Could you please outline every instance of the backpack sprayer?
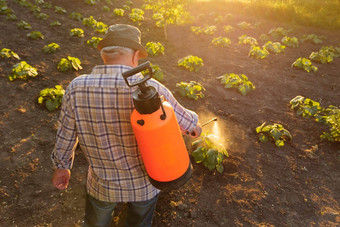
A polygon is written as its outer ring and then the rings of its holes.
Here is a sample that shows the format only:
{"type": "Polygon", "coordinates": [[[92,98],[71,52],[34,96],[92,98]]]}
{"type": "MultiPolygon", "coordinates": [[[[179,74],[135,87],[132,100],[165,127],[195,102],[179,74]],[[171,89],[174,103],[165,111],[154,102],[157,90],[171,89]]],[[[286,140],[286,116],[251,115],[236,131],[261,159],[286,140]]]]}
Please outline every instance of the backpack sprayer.
{"type": "Polygon", "coordinates": [[[177,189],[186,183],[190,178],[192,174],[192,165],[173,109],[168,102],[162,101],[155,87],[145,84],[152,76],[152,70],[150,66],[150,62],[146,62],[122,74],[126,83],[130,87],[138,86],[132,95],[135,108],[131,115],[131,123],[143,161],[151,183],[155,187],[162,190],[168,189],[177,189]],[[148,73],[142,79],[130,84],[127,78],[147,69],[148,73]]]}
{"type": "MultiPolygon", "coordinates": [[[[192,165],[172,106],[167,101],[162,101],[154,86],[147,86],[146,82],[152,77],[152,71],[149,61],[121,74],[129,87],[139,86],[132,95],[135,108],[132,113],[130,118],[132,126],[143,161],[151,183],[155,187],[162,190],[170,190],[179,188],[189,180],[192,174],[192,165]],[[127,79],[132,76],[147,69],[149,73],[140,80],[130,84],[127,79]]],[[[218,121],[216,117],[200,125],[202,127],[214,121],[218,121]]],[[[192,133],[194,137],[196,135],[192,133]]]]}

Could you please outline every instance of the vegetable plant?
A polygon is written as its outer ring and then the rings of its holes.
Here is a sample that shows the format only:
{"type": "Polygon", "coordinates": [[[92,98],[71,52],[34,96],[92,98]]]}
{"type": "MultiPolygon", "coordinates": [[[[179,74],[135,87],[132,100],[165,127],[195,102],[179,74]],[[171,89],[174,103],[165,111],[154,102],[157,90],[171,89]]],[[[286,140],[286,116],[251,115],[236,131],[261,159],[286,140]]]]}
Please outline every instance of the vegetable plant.
{"type": "Polygon", "coordinates": [[[44,37],[41,33],[40,31],[33,31],[29,33],[28,32],[27,37],[28,37],[34,40],[40,39],[44,39],[44,37]]]}
{"type": "Polygon", "coordinates": [[[94,16],[89,16],[91,17],[85,18],[83,19],[83,23],[85,26],[89,26],[90,27],[95,28],[97,24],[97,21],[92,17],[94,16]]]}
{"type": "Polygon", "coordinates": [[[76,37],[84,37],[84,30],[80,28],[73,28],[74,29],[71,29],[69,34],[71,35],[69,36],[76,37]]]}
{"type": "Polygon", "coordinates": [[[159,42],[149,42],[147,43],[146,44],[146,49],[149,55],[150,54],[152,56],[164,55],[164,46],[159,42]]]}
{"type": "Polygon", "coordinates": [[[35,14],[36,18],[44,20],[47,20],[49,17],[49,15],[45,13],[37,13],[35,14]]]}
{"type": "Polygon", "coordinates": [[[262,41],[266,41],[264,42],[269,41],[270,38],[269,37],[267,34],[261,34],[260,38],[258,38],[262,41]]]}
{"type": "Polygon", "coordinates": [[[19,79],[26,80],[31,77],[36,77],[38,74],[37,69],[28,64],[26,61],[21,61],[13,66],[12,71],[12,72],[8,77],[10,81],[13,81],[15,79],[19,79]]]}
{"type": "Polygon", "coordinates": [[[130,11],[132,12],[128,15],[131,21],[137,23],[139,25],[142,23],[140,22],[144,20],[144,11],[142,9],[136,8],[134,8],[130,11]]]}
{"type": "Polygon", "coordinates": [[[332,105],[323,111],[323,115],[321,119],[320,120],[330,127],[329,132],[323,132],[322,136],[321,134],[321,139],[326,139],[331,142],[340,142],[340,109],[337,107],[332,105]]]}
{"type": "Polygon", "coordinates": [[[32,28],[30,24],[28,22],[24,21],[21,21],[17,23],[17,27],[23,29],[31,29],[32,28]]]}
{"type": "Polygon", "coordinates": [[[113,10],[113,14],[116,16],[124,16],[125,11],[123,11],[125,10],[120,8],[116,8],[113,10]]]}
{"type": "Polygon", "coordinates": [[[315,72],[319,69],[316,66],[312,65],[311,61],[309,59],[303,58],[299,57],[301,58],[299,58],[293,63],[291,67],[300,68],[298,69],[303,69],[308,72],[312,72],[311,71],[315,72]]]}
{"type": "Polygon", "coordinates": [[[77,71],[80,69],[82,69],[81,65],[81,61],[78,58],[69,56],[67,58],[63,58],[59,61],[57,69],[63,72],[67,71],[73,68],[74,69],[77,71]]]}
{"type": "MultiPolygon", "coordinates": [[[[162,81],[164,77],[164,73],[163,73],[158,65],[150,64],[152,70],[153,78],[157,80],[158,81],[162,81]]],[[[143,73],[141,74],[145,75],[147,75],[145,74],[149,71],[147,70],[141,72],[143,73]]]]}
{"type": "Polygon", "coordinates": [[[54,21],[50,23],[50,26],[53,27],[61,26],[61,23],[58,21],[54,21]]]}
{"type": "Polygon", "coordinates": [[[266,58],[269,54],[268,50],[264,47],[262,49],[258,46],[252,45],[250,48],[249,55],[250,57],[254,57],[258,59],[262,59],[266,58]]]}
{"type": "Polygon", "coordinates": [[[212,26],[207,26],[203,28],[199,26],[193,26],[191,27],[191,31],[195,33],[197,35],[202,34],[211,35],[215,33],[217,28],[215,25],[210,25],[212,26]]]}
{"type": "Polygon", "coordinates": [[[239,44],[250,45],[258,45],[258,43],[256,39],[252,37],[250,37],[246,35],[243,35],[238,38],[239,40],[239,44]]]}
{"type": "Polygon", "coordinates": [[[243,74],[237,74],[232,73],[228,74],[225,74],[216,78],[217,79],[221,80],[221,85],[222,83],[225,87],[226,88],[237,88],[240,93],[245,96],[246,94],[255,89],[255,87],[251,81],[249,81],[247,76],[243,74]]]}
{"type": "Polygon", "coordinates": [[[277,123],[271,124],[266,125],[266,122],[264,122],[264,123],[256,128],[257,135],[258,133],[259,135],[259,140],[260,142],[265,143],[269,140],[270,140],[274,141],[276,146],[279,147],[285,146],[284,145],[285,141],[292,140],[292,137],[289,131],[282,126],[282,125],[277,123]]]}
{"type": "Polygon", "coordinates": [[[290,37],[286,36],[282,38],[281,42],[287,46],[289,47],[293,47],[294,48],[299,46],[299,42],[298,38],[294,37],[290,37]]]}
{"type": "Polygon", "coordinates": [[[220,36],[218,37],[213,39],[211,43],[216,46],[223,47],[228,47],[232,44],[231,43],[230,39],[229,39],[225,37],[220,36]]]}
{"type": "Polygon", "coordinates": [[[310,34],[308,35],[304,35],[301,40],[303,42],[309,42],[315,44],[319,44],[323,43],[323,39],[327,38],[324,36],[318,36],[314,34],[310,34]]]}
{"type": "Polygon", "coordinates": [[[278,42],[274,42],[274,43],[270,41],[269,41],[262,46],[267,50],[272,53],[280,53],[284,52],[284,51],[286,47],[287,46],[282,45],[278,42]]]}
{"type": "Polygon", "coordinates": [[[111,11],[109,10],[111,9],[107,6],[103,6],[102,9],[102,11],[107,12],[111,11]]]}
{"type": "Polygon", "coordinates": [[[340,55],[340,48],[335,48],[332,46],[324,46],[317,52],[312,52],[309,58],[314,61],[316,61],[322,63],[322,64],[332,62],[334,58],[335,57],[339,57],[340,55]]]}
{"type": "Polygon", "coordinates": [[[251,28],[251,24],[244,21],[236,25],[239,27],[239,28],[244,30],[249,29],[251,28]]]}
{"type": "Polygon", "coordinates": [[[103,38],[97,37],[93,37],[89,40],[87,40],[87,44],[92,47],[97,48],[98,44],[102,39],[103,38]]]}
{"type": "Polygon", "coordinates": [[[88,5],[95,5],[97,2],[97,0],[85,0],[85,3],[88,5]]]}
{"type": "Polygon", "coordinates": [[[200,68],[204,65],[203,63],[203,59],[197,56],[189,55],[185,57],[178,60],[178,66],[182,66],[191,71],[193,71],[198,72],[200,68]]]}
{"type": "Polygon", "coordinates": [[[59,6],[55,6],[55,12],[59,14],[66,14],[67,10],[66,12],[66,8],[65,10],[64,8],[59,6]]]}
{"type": "Polygon", "coordinates": [[[20,59],[19,55],[14,52],[11,50],[7,48],[2,48],[4,49],[1,49],[0,53],[0,57],[3,58],[14,58],[18,60],[20,60],[20,59]]]}
{"type": "Polygon", "coordinates": [[[192,156],[193,156],[196,163],[203,163],[204,166],[210,170],[212,170],[216,169],[219,173],[223,173],[224,169],[223,165],[223,161],[225,157],[229,157],[228,153],[224,146],[224,145],[219,142],[219,138],[208,131],[206,131],[201,134],[200,138],[192,143],[192,144],[196,149],[193,151],[192,156]]]}
{"type": "Polygon", "coordinates": [[[287,30],[283,28],[279,27],[280,28],[276,28],[272,29],[268,32],[271,36],[275,38],[279,38],[283,36],[287,36],[288,34],[288,33],[292,32],[291,28],[290,30],[287,30]]]}
{"type": "Polygon", "coordinates": [[[101,22],[97,22],[95,29],[95,31],[101,34],[105,34],[106,33],[108,29],[108,25],[104,24],[106,23],[101,22]]]}
{"type": "Polygon", "coordinates": [[[74,20],[78,21],[82,21],[83,19],[83,17],[81,13],[75,12],[71,12],[73,13],[70,13],[69,17],[74,20]]]}
{"type": "Polygon", "coordinates": [[[313,117],[319,119],[320,117],[320,110],[321,112],[323,108],[320,105],[320,103],[313,100],[309,98],[306,98],[302,96],[297,96],[290,101],[291,109],[297,110],[296,111],[297,115],[300,115],[305,118],[309,118],[313,117]]]}
{"type": "Polygon", "coordinates": [[[199,83],[195,81],[190,81],[189,83],[181,82],[176,84],[176,87],[178,87],[180,95],[184,97],[187,97],[196,100],[199,98],[203,98],[205,97],[203,93],[204,90],[205,92],[205,88],[199,83]]]}
{"type": "Polygon", "coordinates": [[[233,27],[229,25],[225,26],[223,26],[223,31],[227,33],[228,33],[234,30],[234,27],[233,27]]]}
{"type": "Polygon", "coordinates": [[[64,95],[65,91],[60,85],[56,85],[55,88],[46,88],[40,91],[38,99],[38,103],[43,105],[44,104],[49,111],[53,111],[59,107],[60,107],[62,103],[62,99],[64,95]]]}
{"type": "Polygon", "coordinates": [[[16,21],[18,19],[16,15],[12,13],[6,15],[6,20],[12,21],[16,21]]]}
{"type": "Polygon", "coordinates": [[[46,45],[42,48],[42,52],[47,53],[52,53],[56,52],[56,50],[60,48],[60,45],[59,45],[55,43],[51,43],[47,45],[46,45]]]}

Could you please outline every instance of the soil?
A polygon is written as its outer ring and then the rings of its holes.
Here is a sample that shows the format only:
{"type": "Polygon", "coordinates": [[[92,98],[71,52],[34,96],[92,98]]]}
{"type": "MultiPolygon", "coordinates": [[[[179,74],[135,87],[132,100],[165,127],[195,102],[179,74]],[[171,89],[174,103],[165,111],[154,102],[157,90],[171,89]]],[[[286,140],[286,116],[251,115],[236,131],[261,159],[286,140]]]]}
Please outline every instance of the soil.
{"type": "MultiPolygon", "coordinates": [[[[165,48],[165,55],[146,59],[160,66],[165,75],[163,83],[171,90],[182,105],[198,113],[202,123],[216,115],[229,156],[224,162],[224,173],[210,171],[201,164],[196,164],[192,158],[194,172],[190,181],[180,189],[161,193],[154,218],[154,226],[340,226],[340,144],[321,140],[319,135],[328,130],[327,126],[299,116],[290,108],[289,101],[299,94],[317,101],[324,107],[340,105],[340,57],[328,64],[315,64],[319,69],[315,74],[291,68],[291,64],[299,57],[308,57],[311,52],[319,50],[324,45],[340,46],[339,31],[280,23],[233,13],[237,10],[225,4],[217,6],[211,3],[201,3],[190,7],[194,15],[205,14],[203,21],[195,21],[194,25],[218,25],[216,34],[197,36],[190,31],[190,25],[168,27],[168,40],[165,40],[162,29],[155,27],[154,22],[147,13],[140,27],[143,34],[142,42],[154,41],[161,42],[165,48]],[[293,28],[292,36],[301,37],[305,34],[323,35],[327,37],[323,44],[301,43],[298,48],[287,48],[284,54],[271,54],[264,60],[248,58],[249,46],[238,44],[238,37],[245,34],[259,39],[260,35],[276,27],[293,28]],[[270,142],[261,144],[254,129],[264,122],[281,124],[292,133],[293,139],[280,149],[270,142]],[[255,90],[243,97],[237,90],[224,88],[216,77],[226,73],[244,73],[255,86],[255,90]],[[196,101],[179,96],[176,84],[181,81],[198,81],[205,87],[205,98],[196,101]],[[176,65],[178,60],[190,54],[201,57],[205,65],[197,72],[191,72],[176,65]],[[227,48],[218,48],[210,44],[212,38],[222,35],[231,39],[232,45],[227,48]],[[255,29],[241,30],[236,25],[243,21],[254,24],[261,21],[261,26],[255,29]],[[226,23],[216,24],[213,13],[224,15],[229,13],[233,16],[226,23]],[[227,34],[223,30],[222,25],[233,25],[235,30],[227,34]]],[[[50,3],[67,9],[67,14],[56,14],[53,9],[41,9],[51,16],[46,20],[37,19],[30,10],[12,1],[6,1],[20,20],[30,22],[33,31],[41,31],[45,40],[31,40],[25,36],[30,31],[17,28],[16,21],[7,21],[5,15],[0,15],[0,32],[1,48],[10,48],[31,65],[38,69],[39,77],[25,81],[17,80],[10,82],[7,77],[17,59],[0,59],[0,173],[0,226],[78,226],[83,219],[87,162],[78,148],[69,187],[65,192],[52,187],[51,180],[53,171],[50,156],[55,141],[56,127],[59,111],[50,112],[36,102],[40,90],[60,84],[65,88],[75,76],[91,72],[92,67],[102,63],[97,50],[86,45],[86,41],[93,36],[101,36],[80,22],[70,19],[68,15],[72,12],[79,12],[85,17],[91,16],[107,24],[122,23],[132,24],[127,15],[119,18],[101,10],[106,1],[101,1],[95,6],[86,5],[83,1],[54,0],[50,3]],[[63,72],[57,70],[58,61],[65,56],[78,57],[82,63],[83,70],[63,72]],[[61,46],[60,50],[52,54],[41,53],[42,46],[55,42],[61,46]],[[70,28],[84,28],[85,38],[69,37],[70,28]],[[60,28],[53,28],[48,25],[57,19],[61,24],[60,28]]],[[[125,203],[116,207],[112,226],[121,226],[124,219],[125,203]]],[[[124,3],[115,0],[112,8],[121,7],[124,3]]],[[[185,138],[190,154],[192,138],[185,138]]],[[[134,7],[141,7],[141,1],[135,1],[134,7]]],[[[212,130],[210,125],[203,130],[212,130]]],[[[272,37],[270,41],[281,41],[272,37]]]]}

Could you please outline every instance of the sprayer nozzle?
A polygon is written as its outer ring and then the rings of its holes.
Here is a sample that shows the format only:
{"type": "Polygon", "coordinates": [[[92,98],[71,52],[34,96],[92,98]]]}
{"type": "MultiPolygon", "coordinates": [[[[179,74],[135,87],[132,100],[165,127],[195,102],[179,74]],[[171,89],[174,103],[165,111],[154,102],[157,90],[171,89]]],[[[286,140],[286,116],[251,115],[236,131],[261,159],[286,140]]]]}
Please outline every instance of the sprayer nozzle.
{"type": "Polygon", "coordinates": [[[214,121],[217,121],[217,117],[215,117],[210,120],[202,124],[201,127],[202,127],[214,121]]]}

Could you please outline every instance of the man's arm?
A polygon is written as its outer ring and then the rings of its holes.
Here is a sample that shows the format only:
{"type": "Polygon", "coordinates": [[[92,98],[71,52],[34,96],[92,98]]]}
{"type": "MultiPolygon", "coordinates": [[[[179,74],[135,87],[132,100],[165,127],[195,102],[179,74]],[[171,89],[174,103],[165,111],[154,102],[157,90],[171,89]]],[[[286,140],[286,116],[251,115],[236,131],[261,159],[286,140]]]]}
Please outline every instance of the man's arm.
{"type": "Polygon", "coordinates": [[[55,171],[52,179],[53,185],[59,189],[66,189],[70,178],[70,170],[72,167],[75,149],[78,141],[76,133],[75,116],[74,117],[73,104],[70,92],[70,85],[66,90],[63,98],[60,116],[59,115],[58,127],[55,146],[52,152],[51,157],[52,161],[55,171]]]}

